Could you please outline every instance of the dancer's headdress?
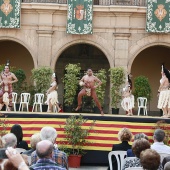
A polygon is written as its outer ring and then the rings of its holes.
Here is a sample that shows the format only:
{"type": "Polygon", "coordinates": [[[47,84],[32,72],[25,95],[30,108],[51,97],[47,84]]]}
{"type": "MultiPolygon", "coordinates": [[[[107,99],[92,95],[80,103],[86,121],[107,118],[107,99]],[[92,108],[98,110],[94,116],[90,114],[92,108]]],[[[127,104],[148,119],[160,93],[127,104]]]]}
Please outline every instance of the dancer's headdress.
{"type": "Polygon", "coordinates": [[[10,65],[10,61],[8,60],[7,59],[5,66],[9,66],[10,65]]]}
{"type": "Polygon", "coordinates": [[[56,74],[54,72],[52,76],[55,78],[56,76],[56,74]]]}

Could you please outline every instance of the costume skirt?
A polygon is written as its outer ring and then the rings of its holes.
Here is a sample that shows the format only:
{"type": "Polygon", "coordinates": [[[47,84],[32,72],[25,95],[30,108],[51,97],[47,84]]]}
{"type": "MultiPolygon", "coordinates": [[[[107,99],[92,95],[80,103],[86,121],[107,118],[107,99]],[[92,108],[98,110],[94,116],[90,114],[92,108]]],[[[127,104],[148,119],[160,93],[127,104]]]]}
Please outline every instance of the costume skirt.
{"type": "Polygon", "coordinates": [[[134,96],[132,95],[128,96],[130,97],[126,97],[122,100],[121,104],[122,108],[126,111],[128,111],[133,108],[134,108],[134,96]]]}
{"type": "Polygon", "coordinates": [[[56,105],[54,104],[59,103],[58,100],[58,95],[57,91],[53,90],[55,91],[50,92],[47,97],[47,101],[44,103],[47,103],[49,106],[49,101],[52,105],[56,105]]]}
{"type": "Polygon", "coordinates": [[[160,109],[165,108],[168,106],[169,109],[170,107],[170,90],[162,90],[160,93],[158,101],[158,106],[156,106],[160,109]]]}

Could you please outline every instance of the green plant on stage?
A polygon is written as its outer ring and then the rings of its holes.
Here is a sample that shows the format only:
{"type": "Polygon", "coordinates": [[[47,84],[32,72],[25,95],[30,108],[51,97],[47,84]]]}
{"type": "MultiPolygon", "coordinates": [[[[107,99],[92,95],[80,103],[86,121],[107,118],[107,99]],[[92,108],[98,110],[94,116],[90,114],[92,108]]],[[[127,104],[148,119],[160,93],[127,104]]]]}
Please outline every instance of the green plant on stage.
{"type": "Polygon", "coordinates": [[[82,155],[84,154],[83,147],[84,146],[90,143],[87,139],[87,138],[90,134],[90,132],[93,128],[95,124],[95,121],[92,122],[90,126],[86,127],[87,126],[83,126],[87,123],[88,119],[84,119],[82,115],[77,116],[73,115],[66,119],[66,121],[64,127],[64,131],[65,137],[64,141],[71,147],[65,147],[67,146],[61,147],[63,146],[62,144],[60,148],[65,150],[68,153],[66,154],[82,155]]]}
{"type": "Polygon", "coordinates": [[[78,64],[69,64],[65,66],[65,68],[66,74],[65,72],[63,80],[64,86],[64,102],[65,106],[73,106],[73,104],[77,90],[78,90],[80,70],[81,70],[81,68],[79,62],[78,64]]]}
{"type": "Polygon", "coordinates": [[[44,93],[45,94],[48,89],[50,85],[52,73],[52,69],[48,67],[41,67],[37,68],[35,70],[35,68],[31,70],[32,74],[31,78],[32,78],[33,81],[34,79],[35,85],[36,92],[40,93],[44,93]]]}
{"type": "Polygon", "coordinates": [[[164,142],[166,145],[170,145],[169,141],[170,143],[170,125],[168,123],[167,124],[165,120],[161,120],[157,122],[156,122],[153,128],[155,132],[156,129],[162,129],[165,133],[165,137],[164,142]]]}
{"type": "Polygon", "coordinates": [[[118,104],[119,104],[122,98],[121,92],[122,86],[125,82],[125,72],[123,68],[121,67],[114,67],[116,68],[111,68],[109,69],[110,73],[111,90],[111,104],[113,107],[114,108],[118,108],[118,104]]]}
{"type": "Polygon", "coordinates": [[[94,74],[97,78],[101,80],[102,83],[101,86],[97,87],[96,89],[96,93],[98,97],[99,101],[103,107],[104,103],[104,100],[106,87],[107,79],[106,69],[105,71],[105,69],[101,69],[96,73],[94,74]]]}
{"type": "Polygon", "coordinates": [[[134,93],[135,99],[136,101],[138,97],[146,97],[149,102],[152,98],[152,92],[151,87],[149,83],[148,78],[144,76],[139,76],[140,77],[136,77],[134,80],[134,89],[135,87],[134,93]]]}

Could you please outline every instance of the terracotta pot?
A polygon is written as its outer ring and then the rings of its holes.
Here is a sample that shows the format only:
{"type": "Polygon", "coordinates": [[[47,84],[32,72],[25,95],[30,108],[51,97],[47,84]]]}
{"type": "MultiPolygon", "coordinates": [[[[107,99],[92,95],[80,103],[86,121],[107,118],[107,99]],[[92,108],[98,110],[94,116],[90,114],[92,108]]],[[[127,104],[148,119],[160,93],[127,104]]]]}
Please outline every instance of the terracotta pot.
{"type": "Polygon", "coordinates": [[[83,156],[79,155],[69,155],[68,160],[69,167],[75,168],[79,168],[80,167],[81,157],[83,156]]]}

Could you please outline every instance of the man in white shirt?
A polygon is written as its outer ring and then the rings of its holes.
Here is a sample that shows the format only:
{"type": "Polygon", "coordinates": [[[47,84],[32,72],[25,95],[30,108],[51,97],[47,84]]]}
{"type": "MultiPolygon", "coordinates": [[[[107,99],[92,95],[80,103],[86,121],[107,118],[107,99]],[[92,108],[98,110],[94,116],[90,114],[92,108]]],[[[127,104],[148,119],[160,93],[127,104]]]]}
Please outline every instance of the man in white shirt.
{"type": "Polygon", "coordinates": [[[156,151],[160,154],[162,153],[166,154],[170,154],[170,147],[164,144],[164,142],[163,142],[165,137],[165,133],[162,129],[159,129],[155,130],[153,138],[154,139],[154,143],[151,145],[151,149],[155,150],[156,151]]]}

